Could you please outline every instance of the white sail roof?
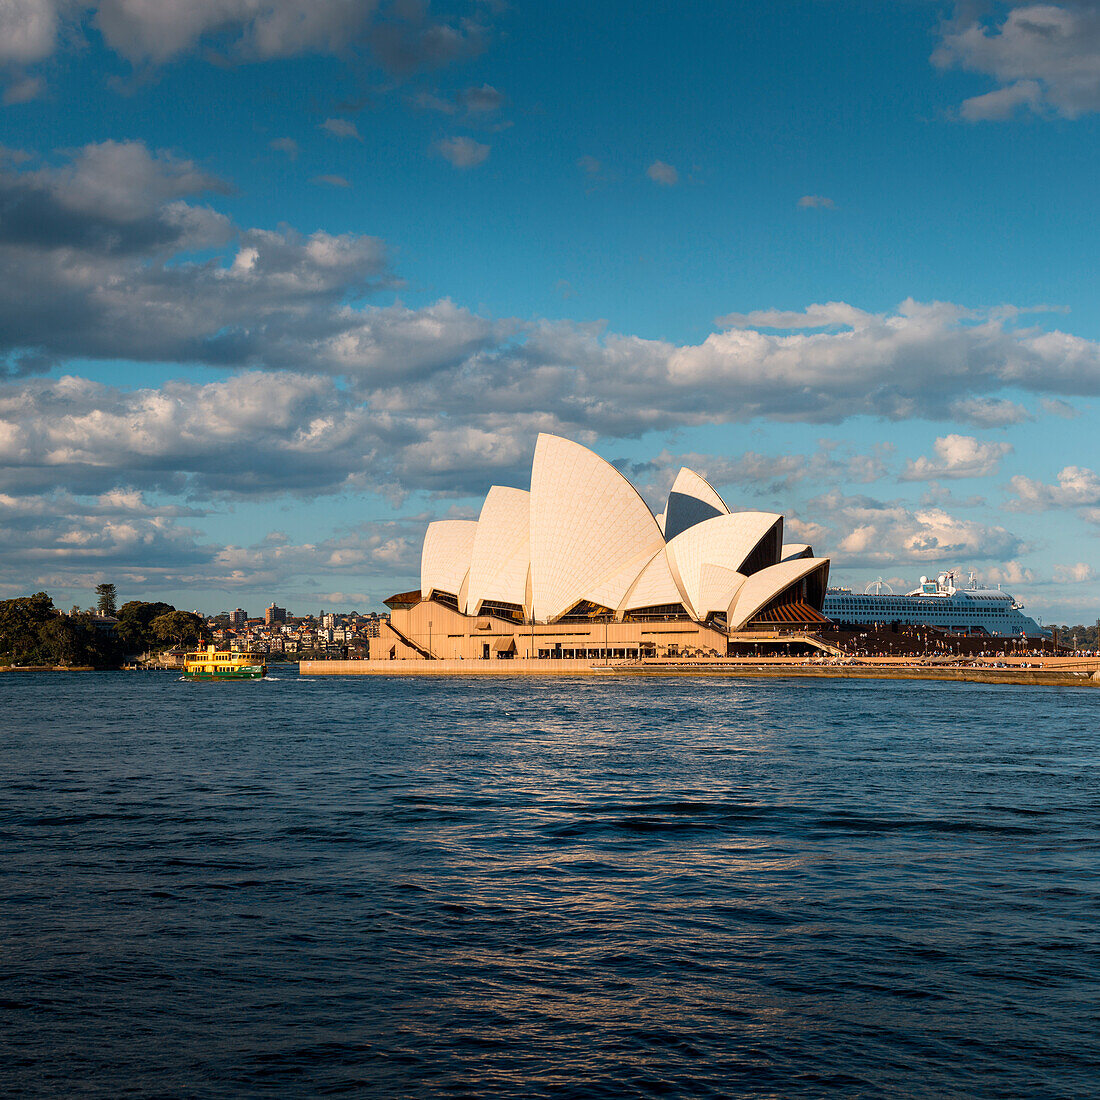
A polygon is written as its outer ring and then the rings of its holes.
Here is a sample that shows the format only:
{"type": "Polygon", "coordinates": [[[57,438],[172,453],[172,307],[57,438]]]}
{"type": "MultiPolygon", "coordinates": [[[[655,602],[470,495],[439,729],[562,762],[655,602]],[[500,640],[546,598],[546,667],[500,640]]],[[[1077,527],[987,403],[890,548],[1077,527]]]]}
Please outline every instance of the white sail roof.
{"type": "Polygon", "coordinates": [[[807,544],[785,544],[782,547],[780,561],[786,561],[800,558],[813,557],[812,547],[807,544]]]}
{"type": "Polygon", "coordinates": [[[804,544],[782,545],[782,516],[764,512],[730,513],[719,495],[697,473],[685,468],[678,473],[665,513],[655,518],[633,486],[611,465],[583,445],[544,433],[536,443],[530,491],[494,486],[485,499],[478,521],[448,520],[430,524],[425,534],[421,565],[421,596],[451,593],[466,616],[481,614],[485,602],[514,605],[541,622],[553,622],[585,600],[619,614],[680,603],[698,622],[725,609],[729,628],[739,629],[771,600],[813,573],[804,595],[817,607],[823,594],[822,577],[827,579],[828,559],[814,558],[812,548],[804,544]]]}
{"type": "Polygon", "coordinates": [[[543,433],[538,436],[532,470],[530,523],[532,600],[535,619],[552,622],[581,600],[589,599],[615,609],[644,565],[662,547],[664,539],[651,511],[627,479],[592,450],[564,438],[543,433]],[[637,560],[637,569],[631,574],[630,565],[637,560]]]}
{"type": "Polygon", "coordinates": [[[703,566],[700,576],[698,612],[702,618],[713,612],[726,612],[734,597],[747,578],[741,573],[719,565],[708,563],[703,566]]]}
{"type": "Polygon", "coordinates": [[[651,548],[647,548],[624,563],[618,570],[586,589],[582,598],[613,610],[620,607],[631,587],[654,556],[651,548]]]}
{"type": "Polygon", "coordinates": [[[669,568],[664,547],[648,561],[649,562],[640,573],[625,597],[619,609],[623,611],[682,603],[682,597],[669,568]]]}
{"type": "Polygon", "coordinates": [[[434,521],[428,526],[423,543],[421,566],[421,597],[427,599],[435,592],[440,591],[457,596],[462,595],[463,584],[469,571],[477,526],[477,521],[453,520],[434,521]]]}
{"type": "Polygon", "coordinates": [[[749,577],[733,599],[727,614],[727,625],[730,630],[742,630],[750,619],[771,600],[804,577],[823,567],[827,570],[829,563],[828,558],[798,558],[779,563],[761,570],[749,577]]]}
{"type": "Polygon", "coordinates": [[[530,492],[516,488],[493,486],[486,497],[481,510],[473,543],[465,611],[469,615],[477,614],[483,601],[501,602],[525,606],[528,601],[526,592],[530,560],[529,520],[530,516],[530,492]]]}
{"type": "Polygon", "coordinates": [[[780,518],[777,514],[758,512],[740,512],[716,516],[696,524],[669,541],[666,551],[671,571],[686,605],[695,618],[705,617],[701,604],[705,602],[703,592],[703,566],[714,565],[740,574],[747,558],[780,518]]]}
{"type": "Polygon", "coordinates": [[[679,471],[668,497],[662,529],[668,541],[696,524],[719,515],[728,514],[730,510],[720,496],[707,481],[693,470],[683,467],[679,471]]]}

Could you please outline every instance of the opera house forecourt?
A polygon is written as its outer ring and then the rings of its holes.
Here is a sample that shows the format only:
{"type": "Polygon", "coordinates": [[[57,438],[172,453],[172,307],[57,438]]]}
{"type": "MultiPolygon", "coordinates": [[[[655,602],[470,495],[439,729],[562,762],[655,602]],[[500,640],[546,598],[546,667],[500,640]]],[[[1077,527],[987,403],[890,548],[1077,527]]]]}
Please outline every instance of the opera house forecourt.
{"type": "Polygon", "coordinates": [[[782,515],[755,511],[732,512],[706,479],[686,468],[679,470],[663,513],[655,516],[632,484],[610,464],[585,446],[555,435],[538,436],[529,489],[492,486],[476,521],[444,520],[429,524],[422,549],[420,589],[388,598],[390,622],[371,643],[370,659],[505,660],[516,658],[621,660],[671,656],[725,657],[737,638],[793,637],[827,623],[821,611],[828,579],[829,559],[814,557],[810,546],[784,544],[782,515]]]}

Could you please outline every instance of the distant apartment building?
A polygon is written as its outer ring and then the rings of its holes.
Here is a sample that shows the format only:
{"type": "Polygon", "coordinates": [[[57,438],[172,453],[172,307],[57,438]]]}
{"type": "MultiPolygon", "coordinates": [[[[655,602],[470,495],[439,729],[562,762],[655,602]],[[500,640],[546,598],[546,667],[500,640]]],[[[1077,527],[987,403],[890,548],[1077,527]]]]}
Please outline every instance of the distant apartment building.
{"type": "Polygon", "coordinates": [[[230,614],[230,624],[235,627],[241,627],[245,626],[248,617],[246,611],[240,608],[236,608],[230,614]]]}
{"type": "Polygon", "coordinates": [[[281,608],[273,603],[266,609],[264,621],[266,625],[270,626],[276,623],[285,623],[287,616],[287,612],[285,608],[281,608]]]}

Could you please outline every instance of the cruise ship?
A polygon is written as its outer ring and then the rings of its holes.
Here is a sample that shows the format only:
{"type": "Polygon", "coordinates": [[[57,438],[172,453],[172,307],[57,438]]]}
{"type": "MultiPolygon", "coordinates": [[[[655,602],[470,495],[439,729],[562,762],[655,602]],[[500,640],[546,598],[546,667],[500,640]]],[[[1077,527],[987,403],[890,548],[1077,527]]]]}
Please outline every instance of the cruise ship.
{"type": "Polygon", "coordinates": [[[1038,638],[1049,637],[1051,632],[1022,612],[1023,605],[1001,589],[975,587],[971,573],[969,588],[956,587],[957,572],[951,569],[932,579],[921,576],[919,588],[903,595],[866,592],[860,595],[845,588],[829,588],[824,596],[823,613],[837,625],[924,625],[955,634],[1038,638]]]}

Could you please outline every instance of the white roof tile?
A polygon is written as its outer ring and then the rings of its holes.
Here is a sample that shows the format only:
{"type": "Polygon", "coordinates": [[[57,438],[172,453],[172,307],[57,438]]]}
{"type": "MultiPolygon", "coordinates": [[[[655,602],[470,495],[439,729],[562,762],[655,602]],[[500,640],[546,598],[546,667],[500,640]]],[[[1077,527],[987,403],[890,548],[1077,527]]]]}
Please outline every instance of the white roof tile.
{"type": "Polygon", "coordinates": [[[525,605],[530,556],[530,493],[521,489],[493,486],[487,495],[480,514],[473,543],[467,597],[465,608],[467,614],[476,615],[483,600],[525,605]]]}
{"type": "Polygon", "coordinates": [[[433,591],[442,591],[458,596],[469,570],[477,525],[477,521],[443,520],[430,523],[426,532],[422,551],[421,570],[421,596],[427,599],[433,591]]]}
{"type": "Polygon", "coordinates": [[[803,578],[816,570],[829,565],[829,558],[799,558],[782,562],[759,571],[751,576],[740,589],[731,604],[726,617],[729,630],[742,630],[750,619],[772,599],[803,578]]]}
{"type": "Polygon", "coordinates": [[[670,492],[665,513],[666,518],[662,528],[666,539],[670,540],[696,524],[718,515],[729,514],[729,509],[720,496],[707,481],[694,471],[683,466],[679,472],[670,492]]]}
{"type": "Polygon", "coordinates": [[[554,435],[540,434],[536,445],[531,484],[531,575],[534,616],[541,621],[554,620],[581,600],[601,596],[595,601],[616,609],[638,572],[630,575],[629,565],[637,560],[637,572],[662,547],[664,539],[651,511],[631,484],[614,467],[584,446],[554,435]]]}
{"type": "Polygon", "coordinates": [[[778,514],[758,512],[740,512],[716,516],[696,524],[668,542],[667,552],[670,568],[690,612],[698,619],[704,618],[703,566],[712,565],[740,574],[746,560],[761,540],[781,518],[778,514]]]}

